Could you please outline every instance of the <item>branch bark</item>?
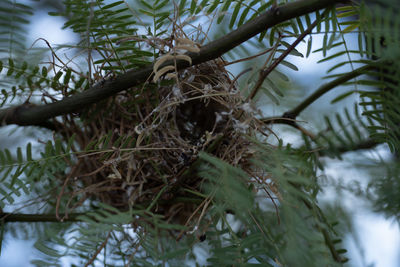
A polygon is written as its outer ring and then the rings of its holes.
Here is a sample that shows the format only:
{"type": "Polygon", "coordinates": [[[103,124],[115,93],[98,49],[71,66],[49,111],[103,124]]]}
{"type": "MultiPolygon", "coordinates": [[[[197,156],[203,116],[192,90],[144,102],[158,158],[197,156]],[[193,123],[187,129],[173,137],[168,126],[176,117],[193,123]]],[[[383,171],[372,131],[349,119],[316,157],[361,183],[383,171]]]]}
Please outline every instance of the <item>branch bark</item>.
{"type": "Polygon", "coordinates": [[[56,215],[54,214],[29,214],[11,213],[4,212],[0,213],[0,221],[6,222],[30,222],[28,223],[35,222],[77,222],[81,221],[77,218],[80,216],[85,215],[85,213],[76,213],[70,214],[67,216],[69,217],[62,220],[57,219],[56,215]]]}
{"type": "Polygon", "coordinates": [[[298,106],[291,110],[284,113],[283,116],[285,118],[295,119],[303,110],[309,106],[323,95],[331,90],[344,83],[363,74],[368,70],[371,70],[377,67],[376,66],[370,65],[365,65],[335,79],[325,84],[320,87],[311,95],[298,105],[298,106]]]}
{"type": "MultiPolygon", "coordinates": [[[[15,124],[23,126],[33,125],[40,126],[46,125],[48,120],[60,115],[76,112],[90,105],[113,95],[119,92],[144,83],[152,76],[153,65],[139,69],[135,69],[108,80],[94,85],[90,89],[66,98],[54,103],[38,106],[30,105],[21,105],[0,110],[0,121],[2,125],[15,124]]],[[[199,53],[187,53],[192,59],[192,64],[196,65],[219,57],[230,50],[258,34],[284,21],[297,17],[341,3],[345,3],[349,0],[300,0],[277,7],[274,7],[257,17],[243,25],[234,31],[202,47],[199,53]]],[[[177,64],[178,69],[183,69],[189,67],[188,61],[178,61],[177,64]]]]}
{"type": "Polygon", "coordinates": [[[335,152],[333,154],[331,150],[327,149],[323,149],[318,151],[318,155],[321,156],[334,156],[340,154],[340,155],[349,152],[354,152],[360,150],[369,150],[374,148],[383,143],[372,139],[367,139],[355,144],[352,146],[343,146],[337,147],[335,152]]]}
{"type": "Polygon", "coordinates": [[[365,65],[341,76],[331,81],[326,83],[321,86],[311,95],[304,100],[297,106],[291,110],[285,112],[282,116],[278,117],[268,117],[261,119],[264,123],[271,124],[279,124],[296,125],[296,118],[300,113],[323,95],[331,90],[344,83],[348,81],[361,75],[365,74],[366,71],[378,68],[374,65],[365,65]]]}

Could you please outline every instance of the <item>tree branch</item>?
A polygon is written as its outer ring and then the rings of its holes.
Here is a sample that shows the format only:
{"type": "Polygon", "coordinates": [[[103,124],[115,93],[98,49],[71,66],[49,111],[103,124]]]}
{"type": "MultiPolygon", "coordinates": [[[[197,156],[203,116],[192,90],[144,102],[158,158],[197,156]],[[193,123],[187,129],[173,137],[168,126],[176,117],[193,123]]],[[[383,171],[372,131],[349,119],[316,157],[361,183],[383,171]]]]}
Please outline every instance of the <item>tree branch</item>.
{"type": "Polygon", "coordinates": [[[362,141],[351,146],[341,146],[337,147],[335,151],[333,153],[331,150],[327,149],[318,150],[318,155],[321,156],[335,156],[339,154],[343,154],[348,152],[352,152],[360,150],[367,150],[372,149],[381,144],[384,142],[380,142],[372,139],[367,139],[362,141]]]}
{"type": "MultiPolygon", "coordinates": [[[[264,82],[264,81],[269,74],[286,58],[307,35],[311,33],[313,29],[317,26],[321,19],[316,19],[307,29],[298,36],[296,40],[292,43],[290,47],[285,50],[267,69],[263,70],[260,71],[259,77],[256,83],[248,97],[247,96],[246,102],[251,99],[253,99],[264,82]]],[[[321,18],[325,16],[326,11],[321,18]]]]}
{"type": "Polygon", "coordinates": [[[282,116],[278,117],[267,117],[260,120],[267,124],[286,124],[297,128],[297,124],[296,119],[299,114],[306,108],[318,99],[324,94],[336,87],[358,76],[364,74],[368,70],[376,68],[376,66],[372,64],[373,65],[366,65],[354,70],[331,81],[325,84],[320,87],[311,95],[303,101],[296,107],[291,110],[285,112],[282,116]]]}
{"type": "Polygon", "coordinates": [[[13,213],[4,212],[0,213],[0,221],[2,221],[6,223],[9,222],[77,222],[81,221],[76,217],[83,215],[85,215],[85,213],[75,213],[69,214],[67,218],[65,218],[62,220],[57,219],[56,215],[54,214],[27,214],[13,213]]]}
{"type": "MultiPolygon", "coordinates": [[[[296,120],[297,117],[301,112],[324,94],[328,92],[332,89],[360,75],[364,74],[368,70],[375,69],[377,65],[373,64],[369,64],[354,70],[331,81],[323,85],[307,98],[296,107],[291,110],[287,111],[280,117],[269,117],[261,119],[261,121],[267,124],[285,124],[293,127],[297,129],[307,136],[313,139],[317,138],[314,134],[301,127],[296,120]]],[[[374,140],[369,140],[369,139],[351,147],[338,147],[337,152],[341,154],[352,151],[363,149],[370,149],[376,146],[381,143],[374,140]]],[[[329,150],[320,150],[318,155],[323,156],[328,155],[329,150]]]]}
{"type": "MultiPolygon", "coordinates": [[[[76,112],[90,105],[113,95],[119,92],[141,84],[151,77],[153,69],[152,65],[139,69],[131,70],[116,77],[94,85],[90,89],[50,104],[37,106],[29,105],[23,105],[0,110],[0,122],[4,125],[10,124],[25,125],[43,125],[47,120],[60,115],[76,112]]],[[[219,57],[230,50],[251,38],[273,26],[290,19],[332,6],[339,3],[345,3],[349,1],[345,0],[300,0],[277,7],[274,7],[261,15],[244,24],[234,31],[202,47],[199,53],[187,53],[192,59],[193,66],[219,57]]],[[[181,69],[189,67],[189,62],[181,60],[177,62],[177,68],[181,69]]],[[[170,61],[165,64],[171,64],[170,61]]]]}
{"type": "Polygon", "coordinates": [[[354,70],[331,81],[323,85],[296,107],[293,109],[284,113],[283,116],[285,118],[295,119],[301,112],[315,101],[324,94],[328,92],[332,89],[356,77],[360,75],[365,74],[366,71],[377,67],[373,65],[366,65],[354,70]]]}

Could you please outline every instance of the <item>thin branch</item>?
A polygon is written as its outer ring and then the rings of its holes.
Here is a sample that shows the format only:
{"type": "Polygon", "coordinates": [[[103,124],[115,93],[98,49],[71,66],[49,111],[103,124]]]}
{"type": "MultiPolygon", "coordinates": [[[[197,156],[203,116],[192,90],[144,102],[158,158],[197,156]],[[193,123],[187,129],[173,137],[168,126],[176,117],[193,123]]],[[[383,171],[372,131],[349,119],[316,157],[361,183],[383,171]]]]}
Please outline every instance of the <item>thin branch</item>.
{"type": "MultiPolygon", "coordinates": [[[[305,133],[303,128],[299,126],[296,120],[297,116],[305,109],[318,99],[323,95],[331,90],[336,87],[358,76],[364,74],[368,70],[376,68],[376,64],[371,65],[366,65],[352,71],[333,80],[323,85],[316,91],[297,106],[293,109],[285,112],[281,117],[269,117],[261,119],[261,121],[267,124],[285,124],[293,127],[305,133]]],[[[308,132],[307,131],[307,135],[313,139],[314,135],[308,132]]]]}
{"type": "Polygon", "coordinates": [[[257,54],[244,58],[243,58],[229,62],[225,63],[224,66],[226,66],[242,62],[247,61],[253,59],[270,52],[270,51],[274,49],[273,48],[269,48],[257,54]]]}
{"type": "MultiPolygon", "coordinates": [[[[10,124],[25,125],[41,125],[50,119],[60,115],[76,112],[92,104],[123,91],[144,83],[152,76],[153,67],[150,65],[144,68],[131,70],[118,76],[93,85],[90,89],[66,98],[60,101],[50,104],[37,106],[31,105],[25,105],[7,108],[0,110],[0,122],[4,125],[10,124]]],[[[278,24],[290,19],[297,17],[319,10],[330,7],[336,4],[349,2],[346,0],[301,0],[276,7],[274,7],[261,15],[244,24],[234,31],[202,47],[199,53],[187,53],[192,59],[192,64],[195,65],[220,57],[225,53],[258,34],[278,24]]],[[[177,61],[177,69],[183,69],[190,66],[187,61],[177,61]]],[[[170,64],[174,62],[166,62],[166,64],[170,64]]]]}
{"type": "Polygon", "coordinates": [[[348,152],[352,152],[360,150],[367,150],[372,149],[381,144],[384,142],[380,142],[372,139],[365,139],[367,140],[360,141],[360,142],[350,146],[343,146],[337,147],[333,153],[332,154],[332,150],[328,149],[324,149],[318,150],[318,155],[321,156],[327,156],[332,155],[343,154],[348,152]]]}
{"type": "MultiPolygon", "coordinates": [[[[86,212],[87,213],[71,213],[58,220],[56,213],[46,214],[25,214],[19,213],[1,212],[0,208],[0,222],[8,223],[15,222],[56,222],[60,223],[65,222],[81,222],[81,220],[77,217],[82,216],[90,216],[95,222],[97,219],[86,212]]],[[[172,204],[184,201],[195,203],[201,203],[204,199],[196,198],[192,198],[190,199],[178,197],[172,200],[158,200],[157,203],[164,205],[167,203],[172,204]]],[[[147,206],[151,204],[151,201],[145,201],[140,203],[140,206],[136,206],[139,208],[143,206],[147,206]]],[[[96,212],[96,209],[94,209],[93,212],[96,212]]],[[[134,218],[131,219],[134,220],[134,218]]]]}
{"type": "Polygon", "coordinates": [[[6,222],[30,222],[28,223],[35,222],[77,222],[81,221],[77,218],[82,215],[85,215],[85,213],[75,213],[69,214],[67,218],[63,218],[63,220],[58,220],[55,214],[27,214],[11,213],[3,212],[1,213],[0,214],[0,221],[6,222]]]}
{"type": "Polygon", "coordinates": [[[297,106],[293,109],[284,113],[283,118],[295,119],[301,112],[324,94],[336,87],[343,84],[348,81],[354,78],[363,74],[368,70],[376,68],[376,66],[372,65],[366,65],[354,70],[331,81],[323,85],[316,91],[297,106]]]}
{"type": "MultiPolygon", "coordinates": [[[[266,69],[265,70],[261,70],[260,73],[259,78],[256,83],[248,97],[247,96],[246,102],[251,99],[253,99],[262,85],[267,76],[284,60],[307,35],[311,33],[313,29],[317,26],[318,23],[320,23],[320,19],[316,19],[304,32],[300,34],[294,42],[266,69]]],[[[326,14],[326,12],[320,17],[323,18],[326,14]]]]}
{"type": "Polygon", "coordinates": [[[107,235],[104,241],[103,242],[93,255],[90,259],[84,266],[86,267],[92,264],[96,259],[99,253],[103,250],[107,243],[111,233],[111,230],[107,235]]]}
{"type": "MultiPolygon", "coordinates": [[[[335,248],[335,244],[333,239],[331,238],[330,234],[326,228],[320,225],[324,224],[329,227],[329,224],[326,219],[325,216],[318,206],[316,205],[308,199],[303,197],[300,197],[300,198],[309,210],[317,215],[317,217],[321,224],[316,225],[316,226],[323,236],[326,244],[328,247],[334,260],[339,263],[344,263],[348,261],[348,259],[347,258],[340,255],[339,251],[335,248]]],[[[300,190],[299,186],[294,183],[290,183],[291,185],[300,190]]]]}
{"type": "MultiPolygon", "coordinates": [[[[300,131],[307,136],[314,140],[316,136],[299,125],[296,119],[301,112],[324,94],[336,87],[360,75],[365,74],[366,71],[377,68],[376,64],[363,66],[337,78],[323,85],[316,91],[297,106],[293,109],[284,113],[281,117],[270,117],[261,119],[261,121],[267,124],[285,124],[291,126],[300,131]]],[[[338,147],[336,151],[337,153],[342,154],[348,152],[355,151],[363,149],[370,149],[375,147],[381,143],[374,140],[368,139],[350,147],[349,146],[343,147],[338,147]]],[[[328,150],[323,149],[318,152],[320,156],[325,156],[329,155],[328,150]]]]}
{"type": "MultiPolygon", "coordinates": [[[[334,154],[343,154],[348,152],[352,152],[360,150],[371,149],[383,143],[372,139],[367,139],[359,142],[351,146],[341,146],[336,148],[334,154]]],[[[309,137],[313,140],[317,138],[317,136],[309,131],[300,126],[296,120],[287,118],[277,117],[267,118],[261,120],[267,124],[283,124],[288,125],[298,130],[305,135],[309,137]]],[[[328,156],[332,153],[330,149],[317,149],[316,150],[319,156],[328,156]]]]}
{"type": "Polygon", "coordinates": [[[309,137],[313,140],[316,138],[315,134],[307,130],[303,127],[299,125],[297,120],[285,117],[271,117],[267,118],[264,118],[260,120],[266,124],[284,124],[292,127],[298,130],[305,135],[309,137]]]}

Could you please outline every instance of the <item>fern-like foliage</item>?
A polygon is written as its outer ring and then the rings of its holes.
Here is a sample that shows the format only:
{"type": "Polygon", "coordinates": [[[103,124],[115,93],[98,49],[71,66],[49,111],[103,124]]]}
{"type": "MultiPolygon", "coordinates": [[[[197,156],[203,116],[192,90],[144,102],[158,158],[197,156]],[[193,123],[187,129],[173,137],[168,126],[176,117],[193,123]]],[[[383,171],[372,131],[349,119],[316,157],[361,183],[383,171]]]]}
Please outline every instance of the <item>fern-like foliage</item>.
{"type": "Polygon", "coordinates": [[[3,84],[4,88],[1,89],[1,101],[0,106],[8,104],[16,99],[28,99],[32,96],[47,96],[51,99],[60,95],[68,96],[78,91],[88,87],[88,84],[85,77],[80,77],[76,75],[72,74],[72,69],[68,68],[56,71],[45,66],[31,66],[26,61],[18,62],[10,58],[8,60],[0,61],[0,72],[2,69],[5,73],[3,84]],[[42,94],[37,94],[37,92],[42,92],[42,94]]]}
{"type": "Polygon", "coordinates": [[[69,28],[79,35],[81,40],[76,48],[81,49],[87,53],[88,65],[88,69],[95,80],[102,78],[105,73],[112,69],[116,73],[123,72],[133,66],[138,66],[148,63],[147,58],[153,54],[140,50],[138,42],[136,22],[129,8],[124,1],[117,1],[110,4],[106,4],[102,1],[85,2],[72,0],[63,2],[65,3],[65,12],[51,12],[50,14],[54,16],[61,16],[70,18],[65,24],[63,28],[69,28]]]}
{"type": "Polygon", "coordinates": [[[322,48],[313,52],[323,52],[328,47],[336,48],[337,52],[320,60],[320,63],[337,61],[327,72],[337,72],[325,78],[339,78],[347,74],[340,71],[345,66],[349,66],[354,69],[359,65],[372,66],[361,72],[365,76],[360,76],[355,79],[342,85],[352,85],[354,89],[339,96],[333,101],[339,101],[355,93],[359,94],[361,98],[360,105],[363,110],[362,114],[367,119],[361,120],[367,122],[371,138],[380,143],[388,143],[392,151],[397,150],[399,143],[396,117],[399,111],[397,103],[399,78],[397,60],[399,53],[398,49],[400,40],[398,35],[400,27],[398,18],[394,13],[397,7],[380,0],[380,4],[375,3],[371,4],[362,2],[358,5],[350,5],[337,8],[338,16],[342,21],[337,21],[337,29],[344,35],[349,34],[357,35],[358,49],[354,50],[348,49],[349,45],[344,36],[330,46],[324,44],[322,48]],[[347,56],[347,60],[336,60],[343,55],[347,56]]]}
{"type": "MultiPolygon", "coordinates": [[[[92,1],[64,0],[65,10],[48,14],[67,18],[64,28],[70,29],[79,35],[79,43],[67,46],[83,55],[67,63],[55,58],[51,64],[24,62],[13,55],[24,50],[23,26],[33,11],[27,6],[7,0],[0,7],[0,12],[11,12],[15,18],[11,24],[4,24],[0,15],[1,49],[0,73],[1,77],[1,107],[23,101],[29,107],[32,96],[45,104],[80,93],[135,69],[153,65],[153,75],[146,82],[79,112],[78,116],[64,115],[51,121],[57,131],[52,141],[41,142],[39,155],[34,155],[32,143],[14,153],[6,149],[0,151],[0,211],[16,207],[21,196],[34,199],[23,208],[40,211],[37,217],[52,213],[59,223],[50,223],[34,232],[38,240],[34,247],[44,255],[32,263],[38,266],[61,266],[64,257],[71,257],[76,265],[155,266],[183,266],[189,262],[201,262],[196,251],[200,248],[207,250],[205,263],[214,266],[333,266],[346,261],[340,238],[333,226],[336,222],[328,221],[318,203],[317,197],[321,190],[316,167],[324,168],[319,156],[340,157],[343,152],[359,149],[366,142],[387,142],[395,152],[400,149],[399,65],[400,19],[389,6],[342,5],[291,19],[265,30],[249,41],[226,54],[218,63],[223,66],[244,61],[253,67],[244,81],[240,81],[241,99],[232,101],[234,105],[243,107],[238,117],[246,119],[246,113],[256,114],[250,103],[259,91],[277,105],[287,95],[280,85],[289,81],[284,68],[295,71],[302,67],[293,64],[286,56],[307,57],[312,53],[319,53],[322,57],[318,64],[332,64],[325,79],[339,80],[349,74],[343,67],[365,67],[351,79],[337,84],[351,86],[350,90],[336,97],[332,102],[338,102],[353,94],[360,94],[359,102],[326,118],[320,133],[304,135],[304,145],[299,148],[267,145],[270,129],[254,120],[259,135],[247,136],[241,131],[238,135],[248,141],[248,169],[240,159],[229,163],[225,160],[233,150],[217,157],[211,149],[198,153],[198,145],[193,143],[183,152],[175,147],[169,151],[161,143],[157,148],[145,146],[153,140],[145,133],[154,131],[155,125],[144,130],[135,124],[129,133],[121,131],[134,115],[144,122],[152,118],[155,124],[167,119],[152,104],[162,102],[160,91],[169,86],[172,91],[163,96],[173,102],[161,108],[176,110],[165,116],[177,125],[177,114],[192,107],[177,109],[184,100],[179,83],[176,60],[193,63],[187,52],[199,52],[208,41],[241,26],[267,11],[294,1],[228,0],[224,1],[184,0],[173,2],[164,0],[110,1],[96,0],[92,1]],[[156,180],[150,173],[167,168],[191,178],[202,179],[201,192],[195,191],[190,185],[177,188],[190,195],[184,200],[202,203],[187,221],[167,221],[158,213],[160,204],[170,201],[165,193],[176,185],[169,176],[143,193],[152,197],[147,201],[136,203],[128,199],[123,209],[116,208],[111,197],[104,202],[94,197],[98,184],[111,181],[112,186],[98,189],[111,192],[109,196],[122,198],[113,181],[121,178],[117,162],[123,158],[130,169],[142,169],[138,173],[150,181],[156,180]],[[183,163],[156,161],[146,157],[146,149],[158,149],[167,155],[179,155],[183,163]],[[104,179],[88,186],[84,179],[96,176],[106,166],[114,171],[104,179]],[[138,156],[137,148],[142,148],[143,164],[131,166],[127,158],[138,156]],[[358,49],[349,49],[348,34],[357,36],[358,49]],[[100,167],[94,166],[84,158],[97,154],[100,167]],[[312,36],[323,34],[322,45],[316,49],[312,36]],[[295,48],[296,42],[307,42],[307,50],[302,53],[295,48]],[[119,120],[111,130],[103,125],[106,120],[119,120]],[[122,104],[116,100],[129,96],[132,101],[122,104]],[[75,176],[73,168],[89,167],[75,176]],[[68,129],[59,127],[63,122],[72,126],[68,129]],[[85,60],[85,66],[71,64],[85,60]],[[121,106],[114,111],[112,104],[121,106]],[[85,131],[90,134],[77,135],[85,131]]],[[[225,86],[209,78],[219,70],[213,69],[200,78],[214,84],[198,89],[185,79],[185,86],[190,87],[189,97],[198,98],[202,108],[216,103],[204,101],[196,91],[225,86]]],[[[227,145],[206,131],[201,142],[223,147],[227,145]]],[[[178,138],[159,131],[160,140],[167,141],[178,138]]],[[[239,126],[246,127],[245,123],[231,117],[236,122],[230,131],[236,131],[239,126]]],[[[120,181],[120,186],[128,192],[128,181],[120,181]]],[[[232,89],[237,83],[224,74],[232,89]]],[[[384,191],[388,184],[381,183],[376,186],[384,191]]],[[[233,115],[224,107],[222,115],[233,115]]],[[[185,213],[171,204],[171,210],[185,213]]],[[[300,129],[292,117],[291,125],[300,129]]],[[[7,224],[6,230],[17,231],[7,224]]],[[[399,208],[392,204],[390,212],[399,208]]]]}
{"type": "Polygon", "coordinates": [[[327,222],[318,206],[314,197],[310,196],[307,192],[317,193],[318,189],[313,182],[316,178],[312,165],[308,161],[307,157],[290,155],[287,150],[273,151],[259,143],[258,155],[254,162],[261,172],[265,171],[273,177],[281,177],[275,184],[266,182],[258,188],[250,188],[245,186],[246,179],[252,179],[240,170],[217,159],[204,155],[202,156],[217,169],[210,168],[204,169],[204,174],[213,186],[209,188],[215,196],[216,205],[212,211],[218,219],[221,229],[217,226],[206,232],[207,237],[210,237],[212,256],[209,261],[212,265],[247,264],[253,263],[262,266],[274,266],[273,262],[279,259],[280,264],[287,265],[300,264],[298,265],[317,266],[334,263],[326,255],[329,251],[320,251],[320,246],[324,241],[323,235],[336,235],[331,225],[327,222]],[[271,200],[266,202],[262,201],[263,196],[267,198],[268,194],[272,194],[276,197],[275,201],[283,208],[276,211],[271,200]],[[231,221],[226,218],[226,210],[230,211],[238,222],[231,221]],[[280,224],[279,231],[271,230],[280,224]],[[279,218],[271,215],[279,211],[279,218]],[[276,185],[279,189],[278,191],[273,190],[276,185]],[[235,194],[236,198],[228,197],[235,194]],[[314,217],[309,214],[319,214],[314,217]],[[287,168],[282,166],[292,166],[287,168]]]}
{"type": "MultiPolygon", "coordinates": [[[[73,160],[71,151],[71,147],[73,140],[73,136],[66,145],[59,138],[53,143],[49,141],[45,146],[44,150],[41,154],[41,158],[34,159],[32,151],[32,143],[27,144],[25,152],[19,146],[15,152],[16,158],[14,158],[11,152],[7,149],[0,151],[0,170],[2,186],[0,189],[2,197],[0,200],[0,206],[4,208],[7,205],[14,204],[15,198],[20,197],[22,193],[28,195],[35,192],[40,194],[45,189],[50,190],[59,185],[55,181],[55,175],[64,175],[67,167],[66,160],[73,160]],[[48,181],[45,183],[37,183],[42,180],[48,181]]],[[[49,206],[54,206],[54,202],[50,200],[49,206]]]]}
{"type": "MultiPolygon", "coordinates": [[[[359,104],[355,103],[351,112],[348,108],[344,108],[343,113],[335,113],[332,117],[324,116],[324,129],[319,132],[315,137],[303,136],[305,143],[304,147],[305,151],[316,151],[317,154],[321,156],[337,157],[340,159],[342,154],[349,151],[368,148],[368,146],[380,142],[374,141],[369,137],[373,136],[373,130],[376,127],[377,123],[372,120],[361,115],[359,104]]],[[[318,165],[321,167],[323,166],[317,161],[318,165]]]]}
{"type": "Polygon", "coordinates": [[[29,24],[33,10],[29,5],[10,0],[5,0],[1,2],[0,11],[0,58],[11,57],[20,54],[25,54],[26,48],[26,37],[27,31],[26,27],[28,23],[29,24]]]}

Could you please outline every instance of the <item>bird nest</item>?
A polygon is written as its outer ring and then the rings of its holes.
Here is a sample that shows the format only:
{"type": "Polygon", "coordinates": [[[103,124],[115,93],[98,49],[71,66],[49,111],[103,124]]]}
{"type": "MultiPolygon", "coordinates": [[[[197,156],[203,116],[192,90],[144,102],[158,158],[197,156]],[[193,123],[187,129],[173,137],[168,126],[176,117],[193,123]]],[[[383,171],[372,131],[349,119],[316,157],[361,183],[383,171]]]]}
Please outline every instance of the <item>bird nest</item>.
{"type": "Polygon", "coordinates": [[[260,126],[248,104],[244,104],[239,90],[237,90],[235,82],[230,79],[222,60],[218,59],[176,72],[172,79],[162,78],[156,83],[150,82],[139,88],[131,88],[92,106],[79,115],[79,123],[74,120],[64,120],[63,129],[67,136],[73,133],[80,148],[85,148],[85,154],[79,154],[71,165],[71,170],[68,177],[75,177],[67,182],[73,187],[73,194],[82,196],[76,206],[89,199],[105,203],[124,211],[132,207],[151,207],[150,212],[163,215],[164,219],[186,225],[201,212],[199,206],[204,205],[204,200],[199,199],[193,192],[202,192],[204,179],[195,174],[201,163],[198,153],[205,152],[252,173],[249,160],[251,154],[248,136],[254,136],[255,132],[260,126]]]}

